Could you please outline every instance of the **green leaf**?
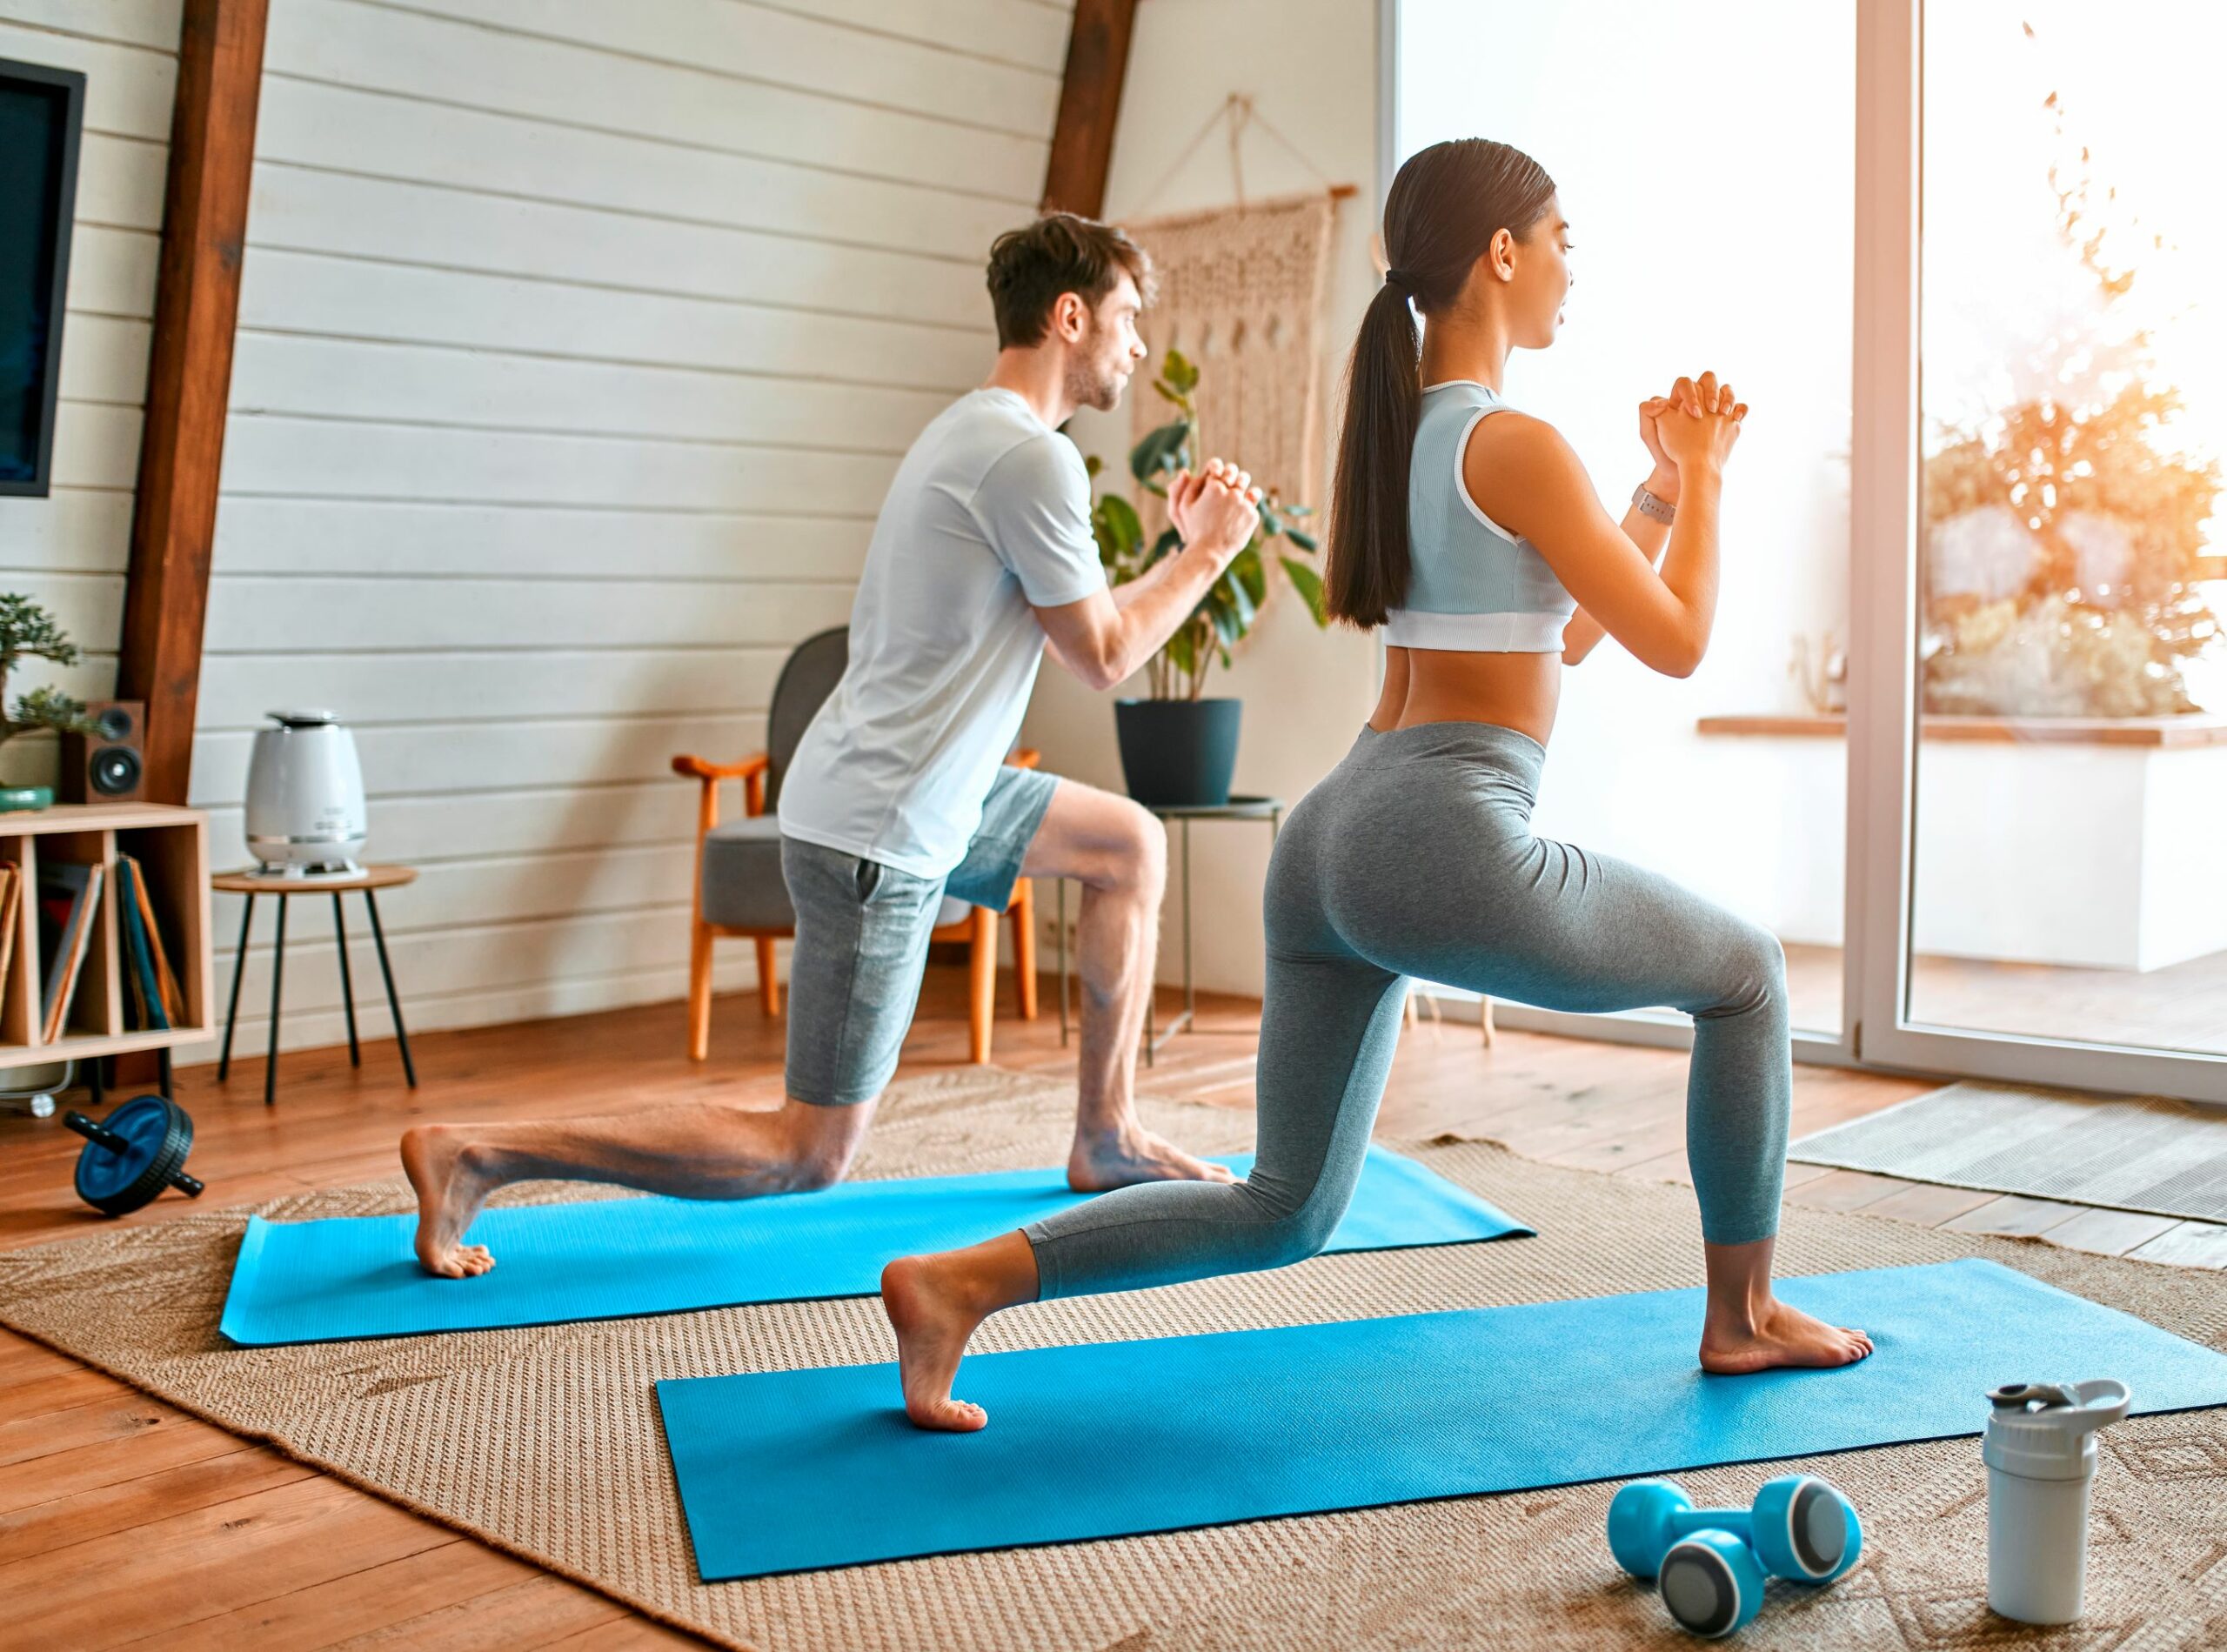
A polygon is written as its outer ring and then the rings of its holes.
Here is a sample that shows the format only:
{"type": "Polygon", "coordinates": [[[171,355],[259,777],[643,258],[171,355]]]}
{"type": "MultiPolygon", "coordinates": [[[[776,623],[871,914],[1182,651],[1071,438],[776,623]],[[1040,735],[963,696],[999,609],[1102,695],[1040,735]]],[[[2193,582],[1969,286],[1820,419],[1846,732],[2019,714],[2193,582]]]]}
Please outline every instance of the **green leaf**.
{"type": "Polygon", "coordinates": [[[1269,538],[1276,537],[1285,532],[1286,529],[1270,503],[1264,501],[1258,508],[1261,532],[1269,538]]]}
{"type": "Polygon", "coordinates": [[[1267,584],[1264,563],[1257,544],[1249,545],[1234,558],[1227,571],[1227,576],[1247,597],[1254,607],[1266,600],[1267,584]]]}
{"type": "Polygon", "coordinates": [[[1193,646],[1191,631],[1187,625],[1175,632],[1165,646],[1163,651],[1180,673],[1187,676],[1194,674],[1195,656],[1193,646]]]}
{"type": "Polygon", "coordinates": [[[1085,456],[1085,461],[1087,474],[1094,480],[1103,469],[1103,461],[1095,454],[1085,456]]]}
{"type": "Polygon", "coordinates": [[[1164,358],[1160,375],[1174,390],[1186,395],[1195,389],[1200,380],[1200,369],[1179,350],[1171,347],[1164,358]]]}
{"type": "Polygon", "coordinates": [[[1305,602],[1319,629],[1328,625],[1323,584],[1320,575],[1312,566],[1295,558],[1287,556],[1281,558],[1282,566],[1293,585],[1305,602]]]}
{"type": "Polygon", "coordinates": [[[1133,474],[1139,481],[1150,483],[1166,472],[1183,469],[1187,463],[1187,445],[1190,431],[1188,421],[1178,421],[1152,430],[1134,445],[1129,459],[1133,474]]]}
{"type": "Polygon", "coordinates": [[[1097,510],[1111,533],[1117,551],[1124,555],[1133,553],[1143,542],[1144,532],[1141,521],[1133,505],[1125,498],[1116,494],[1108,494],[1099,501],[1097,510]]]}
{"type": "Polygon", "coordinates": [[[1286,515],[1300,517],[1308,516],[1314,514],[1314,508],[1310,505],[1283,501],[1279,501],[1279,507],[1286,515]]]}
{"type": "Polygon", "coordinates": [[[63,732],[97,736],[101,726],[87,715],[84,703],[50,687],[39,687],[18,698],[10,719],[18,727],[46,727],[63,732]]]}
{"type": "Polygon", "coordinates": [[[1164,531],[1155,541],[1143,565],[1146,569],[1156,565],[1166,557],[1180,548],[1181,536],[1177,529],[1170,527],[1164,531]]]}
{"type": "Polygon", "coordinates": [[[1295,545],[1310,553],[1316,552],[1318,548],[1318,542],[1314,535],[1287,525],[1284,532],[1284,537],[1295,545]]]}
{"type": "Polygon", "coordinates": [[[1224,647],[1243,639],[1248,621],[1247,617],[1241,617],[1239,604],[1249,608],[1241,593],[1225,585],[1217,588],[1215,594],[1227,593],[1221,601],[1211,603],[1210,609],[1214,630],[1224,647]]]}
{"type": "Polygon", "coordinates": [[[79,650],[46,610],[32,599],[18,594],[0,595],[0,657],[11,660],[26,657],[40,657],[65,666],[78,664],[79,650]]]}

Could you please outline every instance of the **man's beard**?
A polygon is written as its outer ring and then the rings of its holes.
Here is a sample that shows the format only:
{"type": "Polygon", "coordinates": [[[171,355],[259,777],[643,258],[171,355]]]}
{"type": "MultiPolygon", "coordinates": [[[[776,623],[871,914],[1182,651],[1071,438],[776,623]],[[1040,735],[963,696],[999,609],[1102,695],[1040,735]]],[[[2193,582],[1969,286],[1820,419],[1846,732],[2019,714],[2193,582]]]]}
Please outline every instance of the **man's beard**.
{"type": "Polygon", "coordinates": [[[1078,359],[1069,365],[1067,386],[1068,398],[1076,405],[1110,412],[1119,405],[1127,378],[1115,366],[1078,359]]]}

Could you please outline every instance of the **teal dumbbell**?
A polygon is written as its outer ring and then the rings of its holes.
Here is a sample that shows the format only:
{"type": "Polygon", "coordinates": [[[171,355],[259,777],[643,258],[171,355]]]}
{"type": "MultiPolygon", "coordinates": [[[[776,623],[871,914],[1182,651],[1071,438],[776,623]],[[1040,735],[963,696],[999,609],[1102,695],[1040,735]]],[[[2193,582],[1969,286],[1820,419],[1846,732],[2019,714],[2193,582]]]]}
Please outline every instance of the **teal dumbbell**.
{"type": "Polygon", "coordinates": [[[1618,1563],[1635,1576],[1657,1579],[1666,1606],[1682,1627],[1709,1639],[1729,1635],[1752,1620],[1760,1607],[1767,1574],[1817,1586],[1835,1581],[1856,1563],[1862,1548],[1861,1522],[1845,1495],[1815,1476],[1791,1475],[1765,1482],[1750,1509],[1698,1510],[1681,1487],[1662,1481],[1636,1481],[1617,1491],[1607,1518],[1610,1547],[1618,1563]]]}

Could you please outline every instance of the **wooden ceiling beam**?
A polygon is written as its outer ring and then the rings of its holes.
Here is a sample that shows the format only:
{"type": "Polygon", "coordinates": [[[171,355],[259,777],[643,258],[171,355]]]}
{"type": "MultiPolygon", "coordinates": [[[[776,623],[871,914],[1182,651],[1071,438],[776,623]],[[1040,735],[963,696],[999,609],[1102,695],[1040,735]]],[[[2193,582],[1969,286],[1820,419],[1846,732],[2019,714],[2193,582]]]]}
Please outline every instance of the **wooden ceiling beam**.
{"type": "Polygon", "coordinates": [[[118,671],[117,696],[145,701],[146,795],[152,800],[184,804],[189,784],[203,636],[244,244],[268,0],[184,0],[151,350],[118,671]]]}
{"type": "Polygon", "coordinates": [[[1100,217],[1134,25],[1136,0],[1077,0],[1042,202],[1044,211],[1065,211],[1092,217],[1100,217]]]}

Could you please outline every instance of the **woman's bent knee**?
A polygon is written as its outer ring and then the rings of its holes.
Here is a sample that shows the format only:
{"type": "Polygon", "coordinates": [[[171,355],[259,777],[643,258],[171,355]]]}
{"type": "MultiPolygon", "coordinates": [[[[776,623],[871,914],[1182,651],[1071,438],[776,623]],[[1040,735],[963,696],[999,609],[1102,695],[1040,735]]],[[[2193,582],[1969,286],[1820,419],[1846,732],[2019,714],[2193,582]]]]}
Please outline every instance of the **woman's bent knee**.
{"type": "Polygon", "coordinates": [[[1261,1238],[1259,1268],[1267,1269],[1290,1266],[1319,1254],[1328,1244],[1342,1211],[1326,1211],[1312,1204],[1273,1222],[1261,1238]]]}
{"type": "Polygon", "coordinates": [[[1782,944],[1772,932],[1756,925],[1743,925],[1738,940],[1726,950],[1726,980],[1717,1000],[1696,1013],[1697,1016],[1714,1018],[1749,1013],[1775,1004],[1783,1007],[1788,999],[1785,953],[1782,944]]]}

